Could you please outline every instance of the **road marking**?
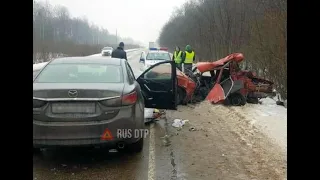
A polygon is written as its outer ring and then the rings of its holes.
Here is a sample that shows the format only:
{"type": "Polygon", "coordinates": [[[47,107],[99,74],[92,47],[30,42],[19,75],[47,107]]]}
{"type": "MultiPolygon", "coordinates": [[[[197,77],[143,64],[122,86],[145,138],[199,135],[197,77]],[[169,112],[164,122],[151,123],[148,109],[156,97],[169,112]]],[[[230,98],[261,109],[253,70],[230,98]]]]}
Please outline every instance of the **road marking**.
{"type": "Polygon", "coordinates": [[[150,128],[149,132],[150,136],[149,139],[149,154],[148,171],[148,180],[154,180],[155,178],[155,137],[154,124],[150,124],[150,128]]]}

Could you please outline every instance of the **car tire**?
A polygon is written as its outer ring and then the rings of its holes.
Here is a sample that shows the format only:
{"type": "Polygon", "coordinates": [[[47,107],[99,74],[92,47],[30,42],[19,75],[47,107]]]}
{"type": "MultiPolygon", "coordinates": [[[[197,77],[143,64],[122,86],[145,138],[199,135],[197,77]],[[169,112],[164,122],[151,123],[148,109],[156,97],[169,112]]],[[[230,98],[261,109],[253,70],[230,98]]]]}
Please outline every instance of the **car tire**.
{"type": "Polygon", "coordinates": [[[230,95],[230,100],[229,98],[231,105],[236,106],[242,106],[246,104],[246,99],[242,94],[238,93],[235,93],[230,95]]]}
{"type": "Polygon", "coordinates": [[[256,104],[260,103],[259,102],[259,99],[255,97],[256,98],[247,98],[247,103],[256,104]]]}
{"type": "Polygon", "coordinates": [[[127,153],[138,153],[142,151],[143,150],[143,146],[144,142],[143,144],[144,139],[142,138],[140,138],[137,142],[130,144],[129,144],[124,148],[122,149],[118,149],[117,148],[118,152],[127,153]]]}

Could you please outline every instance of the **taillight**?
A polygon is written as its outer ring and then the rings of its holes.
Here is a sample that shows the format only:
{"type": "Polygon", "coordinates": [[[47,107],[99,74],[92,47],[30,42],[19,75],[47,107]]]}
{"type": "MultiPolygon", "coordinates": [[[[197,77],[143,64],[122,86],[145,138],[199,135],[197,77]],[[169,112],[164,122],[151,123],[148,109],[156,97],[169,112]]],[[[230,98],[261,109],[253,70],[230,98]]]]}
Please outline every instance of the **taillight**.
{"type": "Polygon", "coordinates": [[[33,99],[33,108],[39,108],[44,106],[44,104],[45,106],[47,102],[45,101],[39,100],[37,99],[33,99]]]}
{"type": "Polygon", "coordinates": [[[121,98],[112,98],[114,99],[109,99],[101,101],[100,102],[102,105],[110,107],[114,107],[121,106],[121,98]]]}
{"type": "Polygon", "coordinates": [[[138,98],[136,91],[133,92],[128,94],[127,94],[122,97],[122,105],[130,105],[135,104],[138,98]]]}

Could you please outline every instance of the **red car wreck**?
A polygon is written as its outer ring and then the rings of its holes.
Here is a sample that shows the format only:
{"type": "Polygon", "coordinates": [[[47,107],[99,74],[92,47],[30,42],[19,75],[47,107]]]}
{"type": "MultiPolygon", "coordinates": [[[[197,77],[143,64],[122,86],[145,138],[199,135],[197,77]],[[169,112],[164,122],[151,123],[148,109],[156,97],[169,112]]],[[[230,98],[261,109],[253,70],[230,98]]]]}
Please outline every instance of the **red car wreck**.
{"type": "Polygon", "coordinates": [[[194,97],[200,100],[207,100],[212,103],[223,103],[227,105],[233,105],[238,106],[246,104],[247,102],[252,103],[258,103],[259,98],[265,98],[270,93],[272,93],[273,87],[273,82],[260,78],[256,77],[254,73],[250,71],[240,70],[239,63],[243,61],[244,57],[242,53],[234,53],[214,62],[201,62],[197,63],[193,69],[193,73],[190,78],[194,79],[197,83],[195,92],[194,97]]]}

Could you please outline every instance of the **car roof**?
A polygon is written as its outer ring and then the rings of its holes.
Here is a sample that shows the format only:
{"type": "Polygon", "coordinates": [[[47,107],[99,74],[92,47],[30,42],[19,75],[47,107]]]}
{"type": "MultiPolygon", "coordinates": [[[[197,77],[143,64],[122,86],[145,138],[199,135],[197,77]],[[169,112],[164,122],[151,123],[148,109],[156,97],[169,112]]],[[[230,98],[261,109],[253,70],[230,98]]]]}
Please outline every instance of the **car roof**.
{"type": "Polygon", "coordinates": [[[43,62],[41,63],[33,64],[33,70],[38,70],[44,67],[48,62],[43,62]]]}
{"type": "Polygon", "coordinates": [[[116,65],[120,66],[121,65],[121,61],[124,61],[124,59],[115,58],[99,56],[87,56],[85,57],[70,57],[58,58],[51,61],[50,64],[62,64],[67,63],[65,64],[70,64],[74,63],[75,64],[80,63],[84,63],[101,64],[112,65],[116,65]]]}
{"type": "Polygon", "coordinates": [[[147,53],[170,53],[168,51],[158,50],[156,51],[150,51],[147,53]]]}

